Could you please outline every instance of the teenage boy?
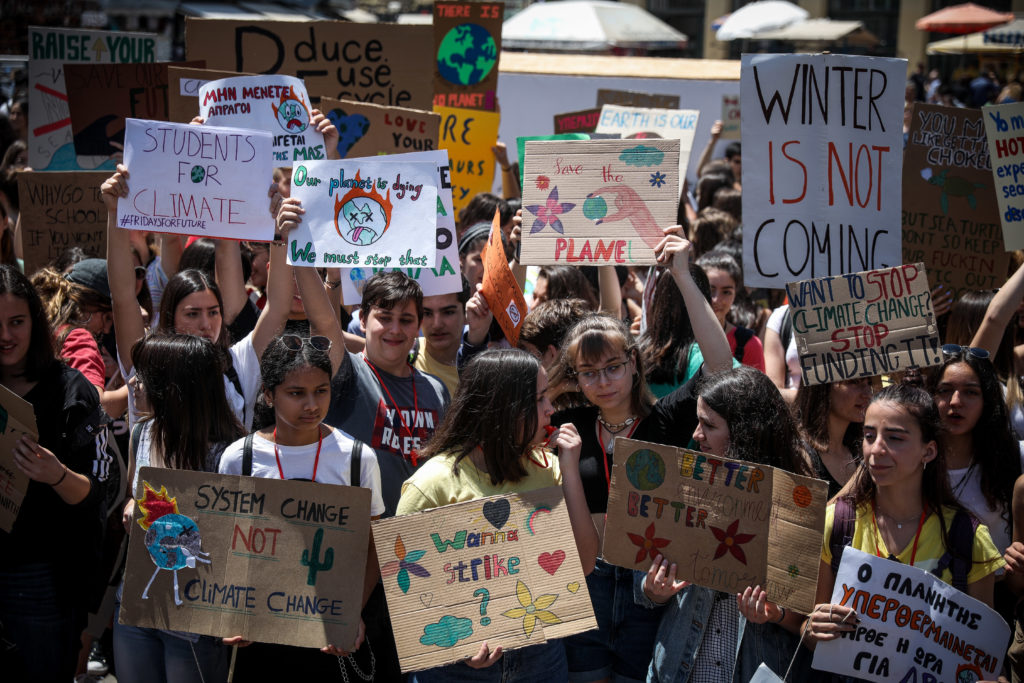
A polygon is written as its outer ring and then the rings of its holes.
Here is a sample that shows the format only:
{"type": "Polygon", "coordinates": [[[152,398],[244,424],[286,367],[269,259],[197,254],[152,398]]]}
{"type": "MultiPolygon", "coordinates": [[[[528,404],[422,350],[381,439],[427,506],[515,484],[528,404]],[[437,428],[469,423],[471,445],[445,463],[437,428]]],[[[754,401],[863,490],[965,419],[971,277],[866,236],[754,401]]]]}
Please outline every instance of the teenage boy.
{"type": "Polygon", "coordinates": [[[467,279],[462,278],[463,289],[458,292],[424,297],[420,345],[413,364],[417,369],[435,376],[444,382],[450,394],[454,396],[458,383],[458,369],[473,356],[487,348],[488,332],[492,318],[490,311],[480,292],[472,293],[467,279]]]}

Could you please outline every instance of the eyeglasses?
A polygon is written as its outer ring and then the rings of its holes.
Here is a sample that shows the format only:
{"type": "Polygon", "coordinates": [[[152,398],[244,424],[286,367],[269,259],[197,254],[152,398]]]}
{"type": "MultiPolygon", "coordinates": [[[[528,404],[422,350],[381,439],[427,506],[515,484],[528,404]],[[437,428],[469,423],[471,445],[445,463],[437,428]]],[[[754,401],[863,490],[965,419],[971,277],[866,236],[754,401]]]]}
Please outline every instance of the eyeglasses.
{"type": "Polygon", "coordinates": [[[142,266],[136,266],[134,269],[136,279],[139,280],[145,279],[147,274],[147,269],[142,266]]]}
{"type": "Polygon", "coordinates": [[[627,368],[628,362],[621,362],[609,365],[604,368],[595,370],[589,370],[581,372],[577,372],[577,377],[580,384],[586,386],[590,386],[598,383],[602,375],[609,381],[616,381],[622,378],[625,374],[627,368]]]}
{"type": "Polygon", "coordinates": [[[281,342],[290,350],[295,351],[300,351],[303,345],[307,344],[318,351],[325,352],[329,351],[332,345],[331,340],[325,336],[313,336],[306,338],[292,334],[287,334],[280,337],[281,342]]]}
{"type": "Polygon", "coordinates": [[[943,355],[950,358],[965,355],[981,360],[985,360],[990,358],[990,352],[984,348],[963,346],[955,344],[946,344],[941,347],[943,355]]]}

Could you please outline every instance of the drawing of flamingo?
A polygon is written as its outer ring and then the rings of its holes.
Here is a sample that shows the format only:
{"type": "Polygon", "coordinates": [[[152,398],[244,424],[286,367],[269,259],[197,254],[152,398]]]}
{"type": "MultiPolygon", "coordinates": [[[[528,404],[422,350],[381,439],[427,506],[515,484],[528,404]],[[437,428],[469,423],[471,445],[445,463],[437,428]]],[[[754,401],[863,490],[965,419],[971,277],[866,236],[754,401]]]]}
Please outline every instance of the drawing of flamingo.
{"type": "Polygon", "coordinates": [[[608,185],[586,195],[588,199],[607,194],[613,195],[613,199],[617,212],[594,221],[596,225],[624,220],[629,220],[634,230],[649,247],[653,249],[658,245],[664,236],[662,229],[657,223],[644,202],[634,189],[625,185],[608,185]]]}
{"type": "Polygon", "coordinates": [[[201,538],[199,529],[193,520],[179,513],[176,499],[169,496],[164,486],[157,492],[148,483],[144,481],[144,497],[136,500],[144,515],[137,521],[146,532],[144,544],[156,568],[142,594],[142,599],[148,599],[148,592],[159,571],[163,569],[173,571],[175,605],[183,605],[179,592],[178,570],[186,567],[195,569],[197,561],[210,564],[209,553],[201,551],[201,538]]]}

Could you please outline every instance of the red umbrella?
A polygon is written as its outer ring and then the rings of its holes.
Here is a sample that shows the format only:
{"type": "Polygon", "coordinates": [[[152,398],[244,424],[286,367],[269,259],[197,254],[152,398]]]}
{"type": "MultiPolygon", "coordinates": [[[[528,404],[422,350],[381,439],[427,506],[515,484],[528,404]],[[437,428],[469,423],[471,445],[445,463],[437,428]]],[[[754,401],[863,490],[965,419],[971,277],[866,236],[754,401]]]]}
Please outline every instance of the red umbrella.
{"type": "Polygon", "coordinates": [[[977,32],[1012,21],[1014,17],[1013,13],[997,12],[985,7],[971,3],[966,3],[960,5],[950,6],[923,17],[914,24],[918,30],[941,33],[962,34],[977,32]]]}

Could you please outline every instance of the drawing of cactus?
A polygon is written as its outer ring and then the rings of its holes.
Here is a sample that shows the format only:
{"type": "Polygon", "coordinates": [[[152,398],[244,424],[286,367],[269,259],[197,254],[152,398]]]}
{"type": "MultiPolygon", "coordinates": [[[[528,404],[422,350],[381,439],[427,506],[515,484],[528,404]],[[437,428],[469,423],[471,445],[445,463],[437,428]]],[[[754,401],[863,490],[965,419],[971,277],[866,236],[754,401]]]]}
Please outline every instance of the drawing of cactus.
{"type": "Polygon", "coordinates": [[[332,569],[334,555],[333,548],[326,549],[323,556],[323,561],[319,559],[320,552],[324,534],[324,528],[319,528],[314,536],[312,551],[308,549],[303,550],[301,558],[301,564],[309,568],[307,579],[307,584],[311,586],[315,585],[318,572],[332,569]]]}

